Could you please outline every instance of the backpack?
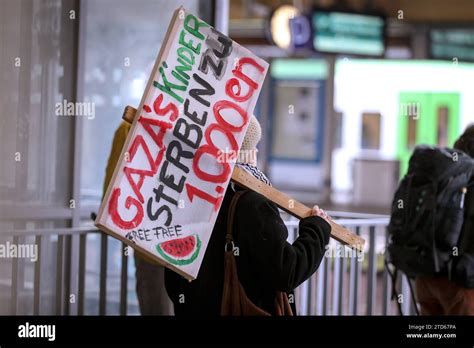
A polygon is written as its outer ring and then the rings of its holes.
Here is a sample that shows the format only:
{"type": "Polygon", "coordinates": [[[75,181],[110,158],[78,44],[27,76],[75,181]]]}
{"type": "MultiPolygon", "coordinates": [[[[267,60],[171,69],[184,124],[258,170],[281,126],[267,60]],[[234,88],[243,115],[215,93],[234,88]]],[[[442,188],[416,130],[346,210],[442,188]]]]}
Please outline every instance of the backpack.
{"type": "Polygon", "coordinates": [[[390,221],[388,228],[389,240],[387,249],[388,253],[388,261],[411,278],[418,276],[427,276],[431,277],[441,274],[447,273],[449,278],[455,252],[458,245],[464,220],[465,196],[471,183],[474,172],[474,161],[471,157],[459,150],[422,145],[415,148],[414,152],[410,158],[408,172],[402,180],[394,196],[390,221]]]}
{"type": "Polygon", "coordinates": [[[459,254],[454,258],[451,270],[451,280],[460,286],[465,288],[474,289],[474,188],[469,188],[465,200],[465,213],[463,226],[459,242],[459,254]]]}

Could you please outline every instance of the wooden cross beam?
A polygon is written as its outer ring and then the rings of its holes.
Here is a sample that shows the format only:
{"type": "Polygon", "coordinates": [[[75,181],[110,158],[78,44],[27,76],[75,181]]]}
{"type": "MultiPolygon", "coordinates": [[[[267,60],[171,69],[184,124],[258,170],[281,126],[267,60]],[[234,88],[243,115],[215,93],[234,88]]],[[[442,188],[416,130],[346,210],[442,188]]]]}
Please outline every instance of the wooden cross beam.
{"type": "MultiPolygon", "coordinates": [[[[290,214],[300,219],[311,215],[312,209],[270,186],[262,182],[244,170],[235,166],[232,175],[231,180],[241,186],[259,193],[274,203],[280,208],[290,214]]],[[[331,237],[345,245],[359,251],[363,251],[365,240],[356,234],[339,225],[333,221],[329,221],[331,228],[331,237]]],[[[122,118],[127,122],[132,124],[136,114],[137,110],[130,106],[126,106],[122,118]]]]}

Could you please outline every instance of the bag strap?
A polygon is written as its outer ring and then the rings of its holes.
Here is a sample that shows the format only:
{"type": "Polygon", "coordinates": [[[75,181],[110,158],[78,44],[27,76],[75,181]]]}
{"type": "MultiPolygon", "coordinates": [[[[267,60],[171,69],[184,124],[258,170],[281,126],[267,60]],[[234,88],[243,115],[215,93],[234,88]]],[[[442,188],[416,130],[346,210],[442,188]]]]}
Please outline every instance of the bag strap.
{"type": "Polygon", "coordinates": [[[243,194],[247,192],[246,190],[242,191],[237,191],[233,196],[230,203],[228,213],[226,238],[225,251],[230,251],[234,249],[233,236],[233,223],[237,204],[239,200],[243,195],[243,194]],[[227,250],[230,245],[232,248],[231,250],[227,250]]]}
{"type": "Polygon", "coordinates": [[[389,261],[385,258],[384,262],[386,270],[391,279],[392,285],[391,289],[392,291],[391,298],[392,302],[394,300],[396,301],[400,316],[403,316],[403,314],[400,302],[399,303],[398,298],[399,292],[398,294],[396,287],[398,274],[398,270],[395,266],[393,273],[390,269],[390,265],[389,261]]]}
{"type": "MultiPolygon", "coordinates": [[[[237,204],[239,200],[249,190],[244,190],[240,191],[237,191],[232,198],[229,207],[228,213],[227,228],[225,250],[226,254],[230,252],[230,256],[234,259],[234,255],[232,253],[235,246],[233,240],[233,225],[236,209],[237,204]],[[231,249],[228,249],[230,245],[231,249]]],[[[277,292],[275,298],[275,313],[279,316],[293,316],[293,312],[286,293],[282,292],[277,292]]],[[[240,286],[244,292],[244,290],[238,279],[236,274],[236,278],[240,286]]],[[[267,315],[269,315],[263,309],[258,309],[267,315]]],[[[249,300],[253,307],[258,308],[249,300]]]]}
{"type": "MultiPolygon", "coordinates": [[[[390,269],[389,263],[386,258],[384,262],[387,272],[391,279],[392,283],[392,292],[391,299],[396,301],[400,316],[404,315],[401,304],[398,300],[399,293],[398,293],[396,288],[398,275],[399,271],[394,264],[394,273],[390,269]]],[[[416,315],[421,316],[418,309],[416,297],[410,277],[406,275],[410,293],[411,298],[416,315]]]]}

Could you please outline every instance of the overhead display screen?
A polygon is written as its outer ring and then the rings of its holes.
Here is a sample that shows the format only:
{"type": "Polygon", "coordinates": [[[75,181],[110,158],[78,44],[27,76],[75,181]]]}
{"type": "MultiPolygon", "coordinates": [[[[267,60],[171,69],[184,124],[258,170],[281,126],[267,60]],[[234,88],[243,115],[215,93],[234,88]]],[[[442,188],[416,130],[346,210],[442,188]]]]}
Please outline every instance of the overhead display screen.
{"type": "Polygon", "coordinates": [[[439,59],[447,59],[451,60],[457,58],[458,60],[469,61],[474,61],[474,30],[458,29],[436,29],[430,31],[430,54],[432,58],[439,59]]]}
{"type": "Polygon", "coordinates": [[[385,22],[383,18],[378,16],[340,12],[314,11],[312,15],[313,39],[313,46],[315,50],[321,52],[355,54],[371,56],[383,56],[385,49],[385,37],[384,32],[385,22]]]}

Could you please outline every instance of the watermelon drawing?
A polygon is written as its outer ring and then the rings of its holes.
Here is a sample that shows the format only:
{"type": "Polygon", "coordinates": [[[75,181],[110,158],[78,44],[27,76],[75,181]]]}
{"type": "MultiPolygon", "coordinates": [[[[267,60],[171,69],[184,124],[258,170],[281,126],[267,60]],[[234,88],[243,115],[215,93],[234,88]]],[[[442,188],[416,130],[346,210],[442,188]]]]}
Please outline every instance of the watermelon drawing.
{"type": "Polygon", "coordinates": [[[198,257],[201,246],[201,242],[198,234],[172,240],[160,243],[156,247],[157,251],[163,259],[171,264],[180,266],[190,264],[198,257]]]}

